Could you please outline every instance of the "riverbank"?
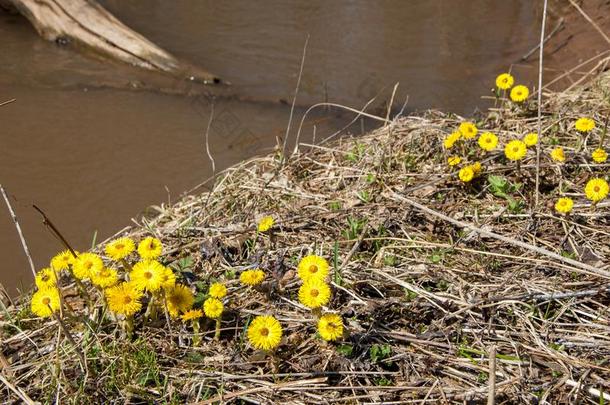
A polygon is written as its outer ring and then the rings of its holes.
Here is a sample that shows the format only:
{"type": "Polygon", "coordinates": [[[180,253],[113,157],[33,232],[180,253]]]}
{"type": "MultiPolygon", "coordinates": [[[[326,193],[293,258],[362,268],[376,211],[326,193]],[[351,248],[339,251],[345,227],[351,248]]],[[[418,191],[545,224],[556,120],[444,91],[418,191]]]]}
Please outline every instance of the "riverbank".
{"type": "Polygon", "coordinates": [[[278,152],[225,169],[212,183],[175,204],[155,207],[157,212],[118,234],[138,240],[155,235],[165,246],[159,259],[196,296],[195,307],[208,297],[212,281],[228,286],[218,341],[213,321],[202,321],[198,333],[178,319],[145,320],[143,310],[134,317],[134,335],[129,339],[114,317],[101,315],[103,297],[94,287],[86,287],[95,303],[89,308],[66,274],[60,282],[66,307],[62,323],[32,316],[28,295],[19,299],[2,314],[2,395],[9,403],[62,400],[78,403],[213,402],[243,401],[256,403],[303,402],[407,402],[456,403],[484,401],[491,388],[498,403],[566,403],[577,398],[586,403],[599,403],[610,391],[609,291],[610,223],[608,199],[592,205],[582,190],[593,177],[608,179],[608,163],[593,163],[590,156],[606,132],[610,76],[606,73],[569,92],[543,94],[539,193],[536,189],[536,155],[532,147],[518,164],[505,158],[503,145],[537,129],[535,101],[517,104],[499,98],[495,108],[475,119],[479,131],[497,134],[500,146],[485,154],[473,139],[447,150],[443,140],[466,119],[437,111],[397,118],[366,136],[318,145],[301,145],[299,152],[283,163],[278,152]],[[329,260],[332,297],[325,308],[341,317],[346,332],[336,341],[324,341],[316,331],[316,314],[299,302],[298,261],[312,252],[329,260]],[[269,314],[280,322],[284,336],[273,353],[257,352],[248,341],[246,330],[254,316],[269,314]],[[238,280],[245,269],[257,267],[265,270],[265,281],[254,289],[238,280]],[[472,181],[461,182],[458,170],[478,160],[483,167],[472,181]],[[574,120],[584,116],[594,119],[597,128],[584,135],[574,129],[574,120]],[[559,197],[571,197],[575,206],[569,215],[558,214],[553,207],[559,197]],[[271,230],[257,232],[257,221],[270,214],[275,222],[271,230]],[[549,157],[558,145],[564,148],[566,161],[560,164],[549,157]],[[447,164],[448,152],[461,156],[463,163],[453,167],[447,164]]]}

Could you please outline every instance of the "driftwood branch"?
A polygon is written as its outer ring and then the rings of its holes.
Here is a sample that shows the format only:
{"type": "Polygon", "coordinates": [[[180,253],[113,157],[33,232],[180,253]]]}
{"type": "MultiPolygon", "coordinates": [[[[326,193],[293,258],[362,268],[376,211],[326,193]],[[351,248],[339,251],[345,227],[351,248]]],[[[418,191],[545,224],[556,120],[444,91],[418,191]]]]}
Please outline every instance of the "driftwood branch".
{"type": "Polygon", "coordinates": [[[28,19],[40,35],[46,40],[60,42],[71,42],[88,49],[100,55],[145,69],[160,72],[181,78],[206,83],[220,83],[220,78],[206,71],[178,59],[126,26],[95,1],[87,0],[4,0],[15,7],[20,13],[28,19]]]}
{"type": "Polygon", "coordinates": [[[16,215],[13,209],[7,194],[3,186],[0,183],[0,192],[4,199],[16,229],[21,241],[24,252],[28,260],[34,279],[36,276],[36,269],[34,264],[27,244],[23,234],[19,223],[16,215]]]}

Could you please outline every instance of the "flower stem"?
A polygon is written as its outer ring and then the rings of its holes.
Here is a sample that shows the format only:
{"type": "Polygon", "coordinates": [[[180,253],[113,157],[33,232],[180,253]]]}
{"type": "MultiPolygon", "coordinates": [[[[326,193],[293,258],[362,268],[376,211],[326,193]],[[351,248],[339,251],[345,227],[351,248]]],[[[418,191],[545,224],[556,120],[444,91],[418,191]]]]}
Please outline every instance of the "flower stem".
{"type": "Polygon", "coordinates": [[[200,342],[200,336],[199,334],[200,330],[199,323],[199,319],[194,319],[192,320],[193,336],[193,345],[195,346],[199,346],[200,342]]]}
{"type": "Polygon", "coordinates": [[[216,320],[216,328],[214,338],[214,340],[218,341],[220,336],[221,328],[221,319],[219,316],[216,320]]]}

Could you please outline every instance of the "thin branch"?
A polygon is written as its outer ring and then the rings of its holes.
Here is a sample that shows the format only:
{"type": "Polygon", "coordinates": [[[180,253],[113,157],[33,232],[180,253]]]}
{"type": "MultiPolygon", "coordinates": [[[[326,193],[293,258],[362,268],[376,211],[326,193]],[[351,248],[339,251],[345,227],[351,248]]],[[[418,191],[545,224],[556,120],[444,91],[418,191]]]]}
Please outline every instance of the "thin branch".
{"type": "Polygon", "coordinates": [[[15,99],[11,99],[0,103],[0,107],[14,102],[17,100],[15,99]]]}
{"type": "Polygon", "coordinates": [[[0,183],[0,191],[2,194],[7,206],[13,222],[16,228],[18,234],[20,238],[23,250],[28,260],[34,279],[36,276],[36,269],[33,261],[27,244],[22,231],[16,215],[10,203],[10,201],[3,186],[0,183]]]}
{"type": "Polygon", "coordinates": [[[538,141],[536,145],[536,166],[535,189],[535,208],[538,209],[539,199],[540,164],[540,156],[542,136],[542,122],[541,118],[542,100],[542,90],[543,68],[544,37],[547,11],[547,0],[545,0],[544,3],[539,50],[539,64],[538,87],[538,98],[537,127],[537,131],[538,141]]]}
{"type": "Polygon", "coordinates": [[[598,31],[608,44],[610,44],[610,39],[598,25],[583,11],[581,7],[576,4],[573,0],[569,0],[569,1],[573,7],[574,6],[585,19],[593,26],[596,31],[598,31]]]}

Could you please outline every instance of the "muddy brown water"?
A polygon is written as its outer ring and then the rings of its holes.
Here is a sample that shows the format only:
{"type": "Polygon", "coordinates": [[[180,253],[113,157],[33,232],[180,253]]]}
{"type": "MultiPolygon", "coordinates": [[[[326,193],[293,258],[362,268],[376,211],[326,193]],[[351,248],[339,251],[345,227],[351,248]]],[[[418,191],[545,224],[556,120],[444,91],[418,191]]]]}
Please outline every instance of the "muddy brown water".
{"type": "MultiPolygon", "coordinates": [[[[324,1],[220,1],[103,0],[104,5],[127,24],[176,55],[216,73],[232,83],[231,92],[263,102],[246,102],[222,98],[214,100],[214,118],[210,133],[210,146],[219,170],[245,158],[271,150],[286,129],[290,107],[274,101],[292,99],[305,38],[310,35],[295,121],[299,121],[305,106],[324,100],[359,107],[380,92],[386,99],[396,81],[400,83],[396,101],[408,100],[407,111],[439,108],[465,114],[487,106],[481,95],[488,95],[496,73],[506,70],[536,43],[539,9],[528,0],[324,1]]],[[[0,107],[0,182],[6,187],[21,223],[37,269],[47,265],[50,258],[61,246],[44,228],[31,203],[41,206],[79,251],[89,248],[96,232],[98,242],[125,226],[147,206],[172,199],[208,178],[212,172],[203,141],[212,106],[208,97],[187,95],[183,83],[157,83],[149,76],[131,68],[84,56],[71,49],[41,40],[23,18],[0,13],[0,101],[16,98],[14,103],[0,107]]],[[[0,281],[13,295],[18,287],[32,285],[29,267],[12,223],[2,201],[0,212],[0,281]]],[[[352,116],[322,110],[311,115],[303,139],[311,139],[313,124],[319,140],[342,126],[352,116]]],[[[524,82],[532,84],[533,70],[518,73],[524,82]]],[[[360,133],[360,124],[350,127],[351,133],[360,133]]]]}

